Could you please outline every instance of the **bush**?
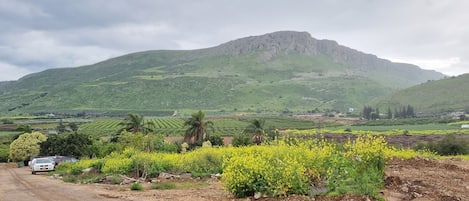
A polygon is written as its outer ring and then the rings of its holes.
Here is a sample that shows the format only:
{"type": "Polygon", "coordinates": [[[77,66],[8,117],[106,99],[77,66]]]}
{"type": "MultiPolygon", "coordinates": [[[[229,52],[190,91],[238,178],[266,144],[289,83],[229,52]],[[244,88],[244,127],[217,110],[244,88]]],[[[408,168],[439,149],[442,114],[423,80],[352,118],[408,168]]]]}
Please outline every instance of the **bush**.
{"type": "Polygon", "coordinates": [[[177,187],[175,183],[171,182],[164,182],[160,183],[156,183],[152,184],[152,189],[160,189],[160,190],[175,189],[177,187]]]}
{"type": "Polygon", "coordinates": [[[0,144],[0,163],[3,162],[7,162],[9,158],[9,153],[10,147],[7,145],[0,144]]]}
{"type": "Polygon", "coordinates": [[[176,143],[167,143],[165,142],[162,147],[159,148],[158,151],[170,153],[178,153],[179,151],[179,145],[176,143]]]}
{"type": "Polygon", "coordinates": [[[130,188],[132,190],[140,191],[144,190],[144,188],[140,183],[137,182],[132,184],[131,183],[130,188]]]}
{"type": "Polygon", "coordinates": [[[182,166],[182,171],[191,173],[194,176],[206,176],[211,174],[220,173],[222,172],[223,153],[217,148],[204,148],[202,149],[198,149],[191,152],[185,154],[181,160],[183,161],[182,166]]]}
{"type": "Polygon", "coordinates": [[[223,138],[219,135],[211,135],[208,137],[208,141],[210,141],[212,146],[222,146],[224,145],[223,138]]]}
{"type": "Polygon", "coordinates": [[[134,166],[134,161],[130,158],[110,158],[106,159],[104,164],[102,168],[102,173],[122,174],[130,173],[134,166]]]}
{"type": "Polygon", "coordinates": [[[113,184],[121,184],[124,180],[121,176],[115,175],[113,175],[110,180],[110,183],[113,184]]]}
{"type": "Polygon", "coordinates": [[[238,134],[233,137],[232,144],[235,147],[245,146],[252,145],[253,143],[251,137],[247,135],[243,134],[238,134]]]}
{"type": "Polygon", "coordinates": [[[462,155],[469,154],[469,143],[466,141],[461,139],[457,139],[455,135],[447,135],[441,140],[437,142],[424,143],[422,142],[417,143],[414,147],[414,149],[419,150],[423,150],[427,149],[430,151],[435,152],[440,155],[462,155]]]}
{"type": "Polygon", "coordinates": [[[63,179],[64,182],[71,183],[77,183],[78,181],[78,179],[74,176],[64,176],[63,179]]]}

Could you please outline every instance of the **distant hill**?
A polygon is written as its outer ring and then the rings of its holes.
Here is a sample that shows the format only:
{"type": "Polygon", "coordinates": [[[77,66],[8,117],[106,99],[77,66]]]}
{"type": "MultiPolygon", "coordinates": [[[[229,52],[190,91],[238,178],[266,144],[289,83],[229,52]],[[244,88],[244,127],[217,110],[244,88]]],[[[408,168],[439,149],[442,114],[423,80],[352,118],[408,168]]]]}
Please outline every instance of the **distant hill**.
{"type": "Polygon", "coordinates": [[[236,112],[248,111],[256,112],[303,111],[318,109],[333,109],[343,111],[349,108],[360,108],[374,98],[389,94],[397,90],[432,80],[437,80],[445,76],[441,73],[421,69],[415,65],[395,63],[339,45],[336,41],[314,39],[306,32],[283,31],[257,36],[253,36],[235,40],[210,48],[195,50],[158,50],[134,53],[114,58],[91,65],[72,68],[63,68],[51,69],[29,75],[0,87],[0,113],[103,111],[136,111],[157,112],[179,110],[195,110],[199,109],[215,111],[236,112]]]}
{"type": "Polygon", "coordinates": [[[374,104],[381,108],[405,106],[411,104],[417,112],[426,113],[434,113],[458,111],[465,111],[469,112],[469,74],[464,74],[456,77],[450,77],[436,81],[431,81],[396,92],[375,101],[374,104]]]}

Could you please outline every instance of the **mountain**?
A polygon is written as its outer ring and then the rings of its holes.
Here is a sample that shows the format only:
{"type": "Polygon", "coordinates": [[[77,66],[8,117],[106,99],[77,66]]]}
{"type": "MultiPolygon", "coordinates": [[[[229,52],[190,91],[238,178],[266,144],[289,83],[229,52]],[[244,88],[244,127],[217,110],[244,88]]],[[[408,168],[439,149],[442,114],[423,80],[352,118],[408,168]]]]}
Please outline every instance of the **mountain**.
{"type": "Polygon", "coordinates": [[[231,41],[215,47],[196,50],[159,50],[134,53],[114,58],[91,65],[72,68],[63,68],[51,69],[29,75],[0,87],[0,113],[7,113],[103,111],[127,112],[132,111],[160,112],[178,110],[203,110],[232,112],[237,111],[267,112],[290,111],[308,111],[317,109],[333,109],[343,111],[349,108],[359,108],[374,98],[389,94],[398,90],[430,80],[435,80],[445,77],[441,73],[421,69],[415,65],[395,63],[339,45],[336,41],[315,39],[305,32],[282,31],[258,36],[252,36],[231,41]]]}
{"type": "Polygon", "coordinates": [[[402,90],[396,92],[381,98],[373,102],[373,104],[381,108],[394,108],[409,105],[413,106],[417,112],[425,113],[423,115],[431,113],[443,113],[455,111],[467,111],[469,114],[469,91],[468,87],[469,79],[469,74],[464,74],[456,77],[450,77],[435,81],[430,81],[402,90]]]}

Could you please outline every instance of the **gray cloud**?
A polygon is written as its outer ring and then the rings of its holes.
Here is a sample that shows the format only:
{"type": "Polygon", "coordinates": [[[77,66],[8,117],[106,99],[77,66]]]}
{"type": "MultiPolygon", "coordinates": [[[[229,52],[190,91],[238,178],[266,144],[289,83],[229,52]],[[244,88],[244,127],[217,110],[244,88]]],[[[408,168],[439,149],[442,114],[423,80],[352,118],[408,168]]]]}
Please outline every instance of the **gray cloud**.
{"type": "Polygon", "coordinates": [[[379,0],[321,1],[299,0],[295,1],[267,0],[250,1],[246,0],[233,1],[227,0],[201,0],[197,1],[185,0],[178,1],[146,0],[131,1],[127,0],[84,0],[78,1],[44,0],[40,1],[32,0],[0,0],[0,80],[14,80],[26,74],[54,67],[70,67],[91,64],[109,58],[132,52],[154,49],[193,49],[213,46],[242,37],[283,30],[308,31],[314,38],[335,40],[346,46],[381,57],[402,62],[411,62],[428,69],[435,69],[446,74],[453,75],[469,72],[469,27],[469,13],[464,10],[469,7],[469,2],[453,0],[401,0],[393,1],[379,0]]]}

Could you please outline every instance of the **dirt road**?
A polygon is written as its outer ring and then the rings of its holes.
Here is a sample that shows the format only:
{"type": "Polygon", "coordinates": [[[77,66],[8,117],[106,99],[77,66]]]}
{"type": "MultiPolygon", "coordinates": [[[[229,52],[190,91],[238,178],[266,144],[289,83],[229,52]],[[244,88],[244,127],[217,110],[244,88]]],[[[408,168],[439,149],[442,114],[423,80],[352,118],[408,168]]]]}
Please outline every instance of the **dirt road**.
{"type": "MultiPolygon", "coordinates": [[[[201,188],[178,190],[158,190],[130,191],[128,185],[118,186],[120,185],[92,184],[80,184],[66,183],[61,180],[51,178],[44,173],[39,173],[36,175],[32,175],[29,168],[24,168],[8,167],[4,164],[0,164],[0,201],[104,201],[108,200],[117,201],[143,201],[150,200],[155,201],[171,200],[182,201],[188,200],[205,201],[216,200],[225,201],[232,200],[232,196],[228,192],[224,191],[220,183],[216,182],[201,188]]],[[[144,184],[146,189],[150,189],[149,184],[144,184]]]]}
{"type": "Polygon", "coordinates": [[[57,200],[66,201],[80,201],[85,200],[89,201],[108,200],[120,200],[118,199],[112,199],[105,196],[109,195],[104,190],[104,188],[97,185],[82,185],[65,183],[62,181],[49,178],[43,173],[37,173],[40,175],[32,175],[29,168],[17,168],[7,167],[4,165],[0,165],[0,201],[59,201],[57,200]]]}

